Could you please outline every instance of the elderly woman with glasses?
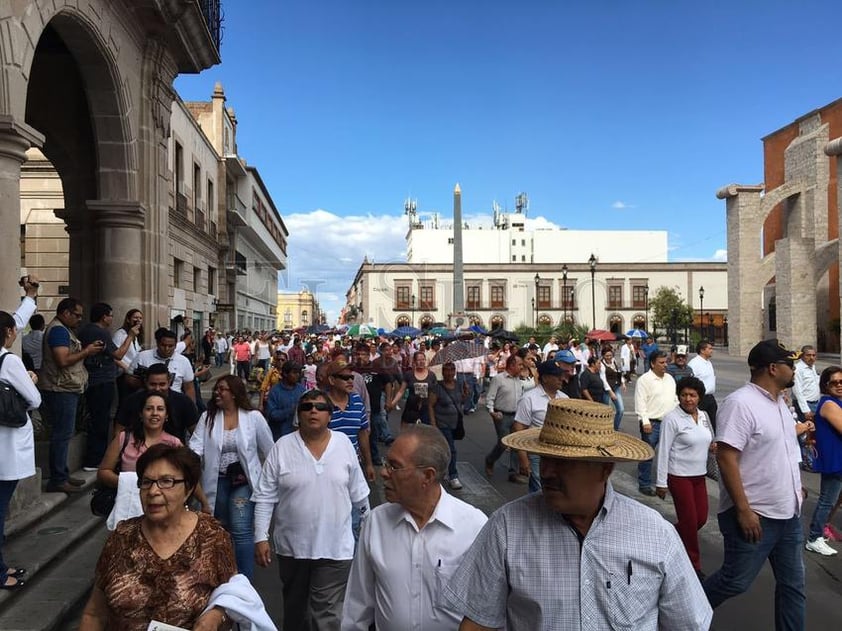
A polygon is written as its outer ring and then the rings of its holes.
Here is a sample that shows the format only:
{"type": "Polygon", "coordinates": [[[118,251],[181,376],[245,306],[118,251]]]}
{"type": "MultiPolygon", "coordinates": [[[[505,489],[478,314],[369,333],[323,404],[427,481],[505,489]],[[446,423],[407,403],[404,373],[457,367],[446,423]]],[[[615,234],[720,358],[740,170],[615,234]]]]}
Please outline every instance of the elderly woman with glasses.
{"type": "Polygon", "coordinates": [[[831,366],[822,371],[819,380],[819,387],[821,394],[814,420],[816,454],[814,460],[813,470],[821,474],[820,494],[810,524],[809,532],[805,546],[807,550],[827,557],[837,554],[837,550],[828,545],[827,540],[835,535],[833,527],[829,526],[830,514],[839,499],[842,488],[842,366],[831,366]]]}
{"type": "Polygon", "coordinates": [[[352,532],[352,506],[367,515],[369,489],[352,443],[346,434],[329,428],[333,405],[325,392],[311,390],[303,394],[298,404],[298,430],[279,439],[268,456],[252,499],[255,504],[255,556],[258,564],[266,568],[272,560],[269,538],[270,526],[282,584],[285,629],[337,630],[340,626],[344,595],[355,547],[352,532]]]}
{"type": "Polygon", "coordinates": [[[273,444],[271,431],[263,415],[252,408],[243,380],[235,376],[225,375],[217,380],[207,411],[201,416],[188,446],[202,458],[203,468],[201,483],[209,505],[213,508],[214,516],[231,532],[239,571],[251,580],[254,570],[254,544],[253,533],[254,505],[249,499],[260,477],[261,462],[268,454],[273,444]]]}
{"type": "Polygon", "coordinates": [[[154,620],[185,628],[204,631],[227,628],[225,610],[215,607],[205,610],[214,589],[230,580],[236,571],[230,536],[211,516],[187,510],[186,506],[197,487],[201,471],[200,459],[187,448],[158,443],[146,450],[136,463],[143,515],[121,522],[107,540],[96,567],[94,587],[83,613],[80,631],[98,631],[104,629],[119,629],[123,631],[143,631],[154,620]]]}

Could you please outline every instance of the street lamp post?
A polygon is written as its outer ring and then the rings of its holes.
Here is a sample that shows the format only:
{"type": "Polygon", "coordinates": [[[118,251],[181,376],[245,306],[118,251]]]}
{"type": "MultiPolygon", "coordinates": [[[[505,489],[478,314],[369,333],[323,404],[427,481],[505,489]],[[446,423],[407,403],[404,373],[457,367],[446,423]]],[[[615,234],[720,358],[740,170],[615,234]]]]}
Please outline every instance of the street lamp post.
{"type": "Polygon", "coordinates": [[[700,285],[699,292],[700,307],[699,314],[699,327],[700,335],[704,336],[703,311],[704,287],[700,285]]]}
{"type": "Polygon", "coordinates": [[[575,288],[571,287],[569,295],[570,295],[570,302],[571,318],[571,322],[573,321],[574,317],[573,318],[573,314],[575,307],[574,299],[575,297],[575,288]]]}
{"type": "Polygon", "coordinates": [[[533,313],[533,318],[535,322],[535,327],[537,330],[537,323],[536,306],[536,302],[534,297],[532,297],[531,301],[533,313]]]}
{"type": "Polygon", "coordinates": [[[648,332],[646,333],[650,333],[648,326],[648,300],[649,288],[648,283],[644,286],[644,304],[645,308],[644,329],[648,332]]]}
{"type": "Polygon", "coordinates": [[[597,262],[597,260],[593,253],[591,253],[588,262],[590,269],[592,284],[591,282],[592,290],[592,328],[596,330],[595,322],[596,318],[595,307],[595,273],[597,262]]]}
{"type": "Polygon", "coordinates": [[[535,293],[533,299],[533,316],[535,324],[535,329],[537,332],[538,326],[538,315],[537,310],[539,306],[538,296],[540,280],[542,280],[537,272],[534,277],[535,289],[535,293]]]}
{"type": "Polygon", "coordinates": [[[411,315],[412,313],[410,325],[414,327],[414,315],[415,309],[416,297],[413,293],[411,296],[411,315]]]}
{"type": "Polygon", "coordinates": [[[563,286],[562,297],[562,304],[563,314],[562,323],[565,323],[566,321],[567,282],[568,268],[565,263],[562,267],[563,286]]]}
{"type": "Polygon", "coordinates": [[[707,338],[712,344],[715,337],[714,320],[714,316],[708,312],[708,325],[709,325],[707,334],[707,338]]]}

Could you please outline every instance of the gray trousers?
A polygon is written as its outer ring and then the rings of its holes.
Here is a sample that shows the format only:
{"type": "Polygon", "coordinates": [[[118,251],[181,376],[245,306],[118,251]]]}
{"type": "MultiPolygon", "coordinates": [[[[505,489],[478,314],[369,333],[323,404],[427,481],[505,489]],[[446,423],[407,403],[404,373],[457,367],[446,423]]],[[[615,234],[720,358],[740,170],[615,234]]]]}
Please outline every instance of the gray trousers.
{"type": "Polygon", "coordinates": [[[282,627],[286,631],[339,631],[340,627],[345,590],[351,566],[352,560],[314,559],[298,559],[278,555],[279,572],[282,585],[284,618],[282,627]]]}

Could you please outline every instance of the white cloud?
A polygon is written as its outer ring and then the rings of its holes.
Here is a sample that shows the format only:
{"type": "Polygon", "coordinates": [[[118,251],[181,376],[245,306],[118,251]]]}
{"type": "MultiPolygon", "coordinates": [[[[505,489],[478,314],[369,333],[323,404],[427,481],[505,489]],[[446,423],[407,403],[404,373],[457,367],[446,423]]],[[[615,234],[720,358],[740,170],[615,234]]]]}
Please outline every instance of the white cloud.
{"type": "Polygon", "coordinates": [[[631,209],[636,207],[635,205],[629,204],[621,200],[617,200],[610,206],[614,209],[618,210],[631,209]]]}
{"type": "Polygon", "coordinates": [[[717,249],[714,253],[712,259],[716,261],[727,262],[727,249],[717,249]]]}

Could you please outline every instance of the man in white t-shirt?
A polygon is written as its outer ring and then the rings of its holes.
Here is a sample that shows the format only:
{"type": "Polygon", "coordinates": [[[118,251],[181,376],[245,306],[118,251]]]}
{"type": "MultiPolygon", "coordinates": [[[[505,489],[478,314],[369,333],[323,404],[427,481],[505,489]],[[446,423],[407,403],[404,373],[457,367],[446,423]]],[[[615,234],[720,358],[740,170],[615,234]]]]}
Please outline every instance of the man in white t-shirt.
{"type": "Polygon", "coordinates": [[[195,402],[194,372],[191,363],[184,355],[175,353],[177,336],[173,331],[162,327],[155,331],[156,348],[142,351],[134,359],[129,370],[130,374],[142,373],[145,368],[157,363],[164,363],[173,377],[171,389],[184,394],[195,402]]]}

